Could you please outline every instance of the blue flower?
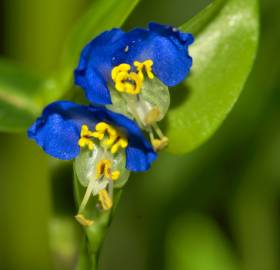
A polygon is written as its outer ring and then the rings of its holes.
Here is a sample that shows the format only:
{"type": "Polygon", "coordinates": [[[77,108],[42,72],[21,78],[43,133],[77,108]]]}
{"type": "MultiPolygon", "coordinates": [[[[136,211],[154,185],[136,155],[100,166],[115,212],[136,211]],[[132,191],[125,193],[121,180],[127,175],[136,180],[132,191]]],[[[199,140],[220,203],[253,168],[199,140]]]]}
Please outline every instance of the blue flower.
{"type": "Polygon", "coordinates": [[[193,36],[188,33],[184,33],[172,27],[154,23],[150,23],[148,29],[136,28],[131,31],[126,33],[118,29],[114,29],[104,32],[90,42],[82,51],[79,64],[75,72],[75,83],[83,88],[89,101],[98,104],[111,104],[112,102],[109,87],[110,84],[115,86],[118,91],[133,94],[139,94],[143,81],[143,72],[151,79],[156,77],[167,86],[175,86],[187,77],[192,64],[192,59],[189,55],[188,50],[189,46],[193,41],[193,36]]]}
{"type": "Polygon", "coordinates": [[[80,152],[81,146],[87,146],[90,150],[94,147],[92,139],[96,140],[100,140],[106,137],[112,147],[112,153],[114,153],[120,148],[125,149],[126,157],[126,168],[131,171],[144,171],[148,169],[156,157],[156,154],[151,146],[146,140],[136,123],[124,116],[110,111],[103,107],[83,106],[67,101],[58,101],[47,106],[40,117],[36,121],[28,130],[28,134],[29,138],[34,139],[39,146],[41,146],[46,153],[56,158],[63,160],[70,160],[75,158],[80,152]],[[89,129],[96,129],[96,131],[90,131],[89,129]]]}

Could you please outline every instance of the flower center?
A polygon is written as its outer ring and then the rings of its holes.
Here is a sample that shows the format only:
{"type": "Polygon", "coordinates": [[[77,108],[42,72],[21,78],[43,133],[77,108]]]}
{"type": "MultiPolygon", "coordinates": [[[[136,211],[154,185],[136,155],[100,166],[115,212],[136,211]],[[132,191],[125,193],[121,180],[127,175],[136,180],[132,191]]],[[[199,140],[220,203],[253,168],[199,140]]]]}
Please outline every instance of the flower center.
{"type": "Polygon", "coordinates": [[[136,68],[137,72],[135,72],[131,71],[131,66],[128,64],[124,63],[117,66],[113,68],[111,74],[113,81],[114,81],[116,90],[120,92],[129,94],[134,95],[136,95],[140,93],[143,84],[144,78],[144,73],[146,73],[149,79],[153,79],[154,77],[152,70],[153,61],[149,59],[143,62],[134,61],[134,65],[136,68]]]}
{"type": "Polygon", "coordinates": [[[95,127],[95,131],[90,131],[87,125],[82,125],[80,136],[78,143],[80,147],[88,147],[88,149],[92,151],[94,148],[94,139],[99,139],[97,140],[101,141],[101,145],[106,149],[111,148],[111,153],[114,154],[121,148],[124,149],[127,147],[128,143],[127,138],[116,129],[110,125],[104,122],[99,122],[95,127]]]}
{"type": "Polygon", "coordinates": [[[112,172],[112,168],[111,161],[107,159],[103,159],[102,161],[101,159],[97,165],[96,176],[96,178],[99,178],[104,175],[106,178],[114,181],[118,179],[120,175],[120,172],[118,171],[117,170],[112,172]]]}

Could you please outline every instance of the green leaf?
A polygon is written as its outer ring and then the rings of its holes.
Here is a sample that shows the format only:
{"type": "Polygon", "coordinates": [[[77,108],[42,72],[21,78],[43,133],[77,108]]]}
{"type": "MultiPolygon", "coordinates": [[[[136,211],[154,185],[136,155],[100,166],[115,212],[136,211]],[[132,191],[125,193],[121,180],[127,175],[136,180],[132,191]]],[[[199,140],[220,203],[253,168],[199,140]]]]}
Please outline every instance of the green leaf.
{"type": "Polygon", "coordinates": [[[181,27],[181,31],[192,32],[195,36],[195,43],[191,46],[190,53],[193,58],[194,64],[190,75],[185,82],[175,89],[171,89],[171,109],[168,114],[166,121],[166,132],[170,140],[169,152],[181,154],[191,151],[209,138],[214,133],[230,111],[238,98],[251,69],[255,56],[258,40],[258,5],[257,0],[228,0],[226,1],[216,1],[187,23],[181,27]]]}
{"type": "Polygon", "coordinates": [[[73,30],[65,46],[62,64],[62,71],[59,75],[63,85],[67,85],[63,88],[66,89],[71,85],[73,73],[74,68],[78,65],[78,61],[80,53],[83,47],[93,38],[102,32],[110,29],[114,27],[120,27],[125,21],[140,0],[121,0],[123,1],[115,0],[106,1],[102,0],[95,0],[86,13],[81,19],[73,30]]]}
{"type": "Polygon", "coordinates": [[[45,82],[42,78],[28,72],[23,68],[21,68],[15,64],[1,58],[0,63],[0,131],[16,132],[25,129],[30,125],[40,110],[43,102],[43,94],[40,95],[42,89],[45,82]]]}

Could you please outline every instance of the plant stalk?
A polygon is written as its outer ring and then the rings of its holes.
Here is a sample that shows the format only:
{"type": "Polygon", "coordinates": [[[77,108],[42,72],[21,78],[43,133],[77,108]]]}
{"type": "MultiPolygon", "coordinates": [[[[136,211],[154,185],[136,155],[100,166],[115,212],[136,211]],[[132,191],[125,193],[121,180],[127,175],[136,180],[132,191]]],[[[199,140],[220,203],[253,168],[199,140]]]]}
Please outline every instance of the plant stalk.
{"type": "MultiPolygon", "coordinates": [[[[94,224],[90,226],[83,226],[83,230],[85,235],[85,238],[81,247],[78,263],[75,270],[98,270],[99,264],[99,257],[102,246],[108,229],[120,198],[123,189],[115,189],[114,191],[113,206],[111,210],[106,210],[106,211],[98,209],[95,202],[90,203],[85,207],[85,211],[86,217],[94,217],[94,224]]],[[[74,187],[75,197],[77,205],[81,205],[80,204],[84,195],[84,188],[80,185],[76,175],[74,172],[74,187]]],[[[93,200],[93,198],[90,199],[93,200]]]]}

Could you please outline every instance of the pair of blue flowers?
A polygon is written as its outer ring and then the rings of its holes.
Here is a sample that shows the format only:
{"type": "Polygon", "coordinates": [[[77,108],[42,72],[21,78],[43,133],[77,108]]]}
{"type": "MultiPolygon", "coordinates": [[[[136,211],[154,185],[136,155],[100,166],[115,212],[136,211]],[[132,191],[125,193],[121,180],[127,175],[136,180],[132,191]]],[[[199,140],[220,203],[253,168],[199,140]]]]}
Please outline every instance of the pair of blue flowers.
{"type": "Polygon", "coordinates": [[[151,23],[147,29],[137,28],[129,32],[124,32],[119,29],[113,29],[102,33],[85,46],[81,54],[79,64],[75,72],[75,83],[83,88],[85,94],[91,105],[87,106],[79,105],[69,101],[57,101],[47,106],[42,114],[28,130],[29,138],[34,139],[38,145],[42,147],[47,154],[62,160],[71,160],[78,156],[81,148],[85,147],[91,150],[95,147],[91,141],[92,138],[99,140],[106,137],[113,156],[119,148],[125,151],[126,161],[126,168],[130,171],[146,171],[155,159],[157,155],[151,144],[146,139],[137,123],[133,120],[121,114],[109,110],[104,106],[112,104],[112,85],[121,93],[125,92],[137,96],[141,90],[146,76],[151,79],[155,77],[166,86],[175,86],[187,77],[192,64],[192,60],[188,53],[188,47],[193,41],[192,34],[183,33],[176,29],[169,26],[151,23]]]}

